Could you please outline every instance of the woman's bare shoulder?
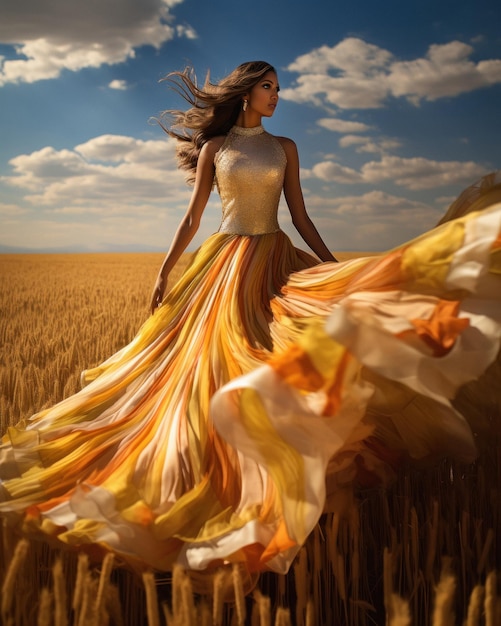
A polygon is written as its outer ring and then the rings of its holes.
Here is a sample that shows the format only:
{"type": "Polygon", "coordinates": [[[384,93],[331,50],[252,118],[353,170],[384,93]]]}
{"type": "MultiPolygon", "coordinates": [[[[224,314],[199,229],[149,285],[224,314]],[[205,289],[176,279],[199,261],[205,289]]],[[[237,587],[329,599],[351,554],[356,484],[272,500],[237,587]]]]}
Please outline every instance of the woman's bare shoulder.
{"type": "Polygon", "coordinates": [[[213,154],[215,154],[222,146],[226,138],[225,134],[219,136],[213,137],[207,140],[207,141],[202,148],[213,154]]]}
{"type": "Polygon", "coordinates": [[[280,143],[286,152],[292,150],[297,150],[297,147],[295,142],[291,139],[287,137],[281,136],[274,136],[280,143]]]}
{"type": "Polygon", "coordinates": [[[298,154],[296,143],[291,139],[287,137],[279,136],[274,136],[281,145],[288,160],[288,161],[297,160],[298,154]]]}

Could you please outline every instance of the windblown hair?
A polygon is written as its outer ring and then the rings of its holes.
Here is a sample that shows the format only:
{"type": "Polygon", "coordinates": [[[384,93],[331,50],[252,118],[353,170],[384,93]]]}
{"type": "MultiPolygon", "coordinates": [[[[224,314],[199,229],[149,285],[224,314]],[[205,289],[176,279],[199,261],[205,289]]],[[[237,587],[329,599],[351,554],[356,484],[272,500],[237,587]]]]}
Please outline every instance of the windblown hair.
{"type": "Polygon", "coordinates": [[[192,68],[188,67],[182,72],[172,72],[163,79],[169,82],[172,88],[192,106],[187,111],[169,110],[162,112],[159,123],[165,132],[178,140],[177,155],[179,167],[187,171],[187,182],[194,183],[198,159],[202,146],[211,138],[227,134],[236,121],[242,106],[242,97],[252,89],[268,71],[275,71],[273,66],[263,61],[254,61],[241,64],[217,84],[212,84],[209,72],[202,88],[198,87],[196,77],[192,68]],[[161,120],[168,116],[174,120],[166,126],[161,120]]]}

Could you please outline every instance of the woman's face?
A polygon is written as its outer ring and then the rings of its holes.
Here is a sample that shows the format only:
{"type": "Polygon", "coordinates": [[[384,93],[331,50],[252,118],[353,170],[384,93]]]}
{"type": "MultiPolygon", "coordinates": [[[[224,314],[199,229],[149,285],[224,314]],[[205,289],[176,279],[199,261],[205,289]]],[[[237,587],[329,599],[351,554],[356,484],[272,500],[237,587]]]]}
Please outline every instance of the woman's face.
{"type": "Polygon", "coordinates": [[[251,90],[248,97],[248,108],[265,117],[272,117],[279,100],[278,92],[280,90],[277,76],[275,72],[269,70],[251,90]]]}

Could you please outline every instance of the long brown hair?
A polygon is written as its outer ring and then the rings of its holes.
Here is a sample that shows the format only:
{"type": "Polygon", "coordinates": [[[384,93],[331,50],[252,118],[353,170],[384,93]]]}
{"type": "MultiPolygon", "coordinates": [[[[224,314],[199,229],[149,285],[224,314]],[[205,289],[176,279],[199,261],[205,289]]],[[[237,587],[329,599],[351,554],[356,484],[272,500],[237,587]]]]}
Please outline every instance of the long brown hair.
{"type": "Polygon", "coordinates": [[[276,72],[273,66],[263,61],[252,61],[241,64],[217,84],[212,84],[209,72],[202,88],[198,87],[196,77],[192,68],[188,67],[182,72],[170,72],[163,80],[169,82],[171,87],[192,106],[187,111],[173,110],[164,111],[158,121],[165,132],[178,140],[177,155],[179,168],[187,170],[187,182],[194,183],[199,154],[202,147],[210,138],[227,134],[236,121],[242,106],[242,97],[252,89],[268,71],[276,72]],[[166,117],[174,118],[168,126],[161,121],[166,117]]]}

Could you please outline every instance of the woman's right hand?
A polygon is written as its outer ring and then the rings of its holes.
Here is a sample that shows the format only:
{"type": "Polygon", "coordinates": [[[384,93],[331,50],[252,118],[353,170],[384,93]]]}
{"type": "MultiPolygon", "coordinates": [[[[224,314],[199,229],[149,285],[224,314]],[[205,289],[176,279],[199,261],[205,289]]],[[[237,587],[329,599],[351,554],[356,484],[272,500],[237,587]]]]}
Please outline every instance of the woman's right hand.
{"type": "Polygon", "coordinates": [[[164,295],[167,282],[163,275],[159,275],[155,284],[151,300],[151,313],[153,314],[157,308],[161,305],[164,295]]]}

